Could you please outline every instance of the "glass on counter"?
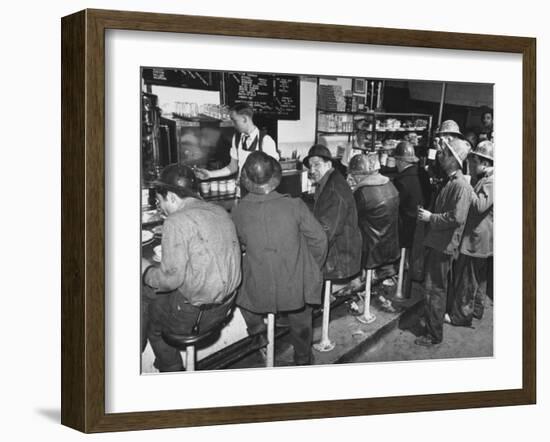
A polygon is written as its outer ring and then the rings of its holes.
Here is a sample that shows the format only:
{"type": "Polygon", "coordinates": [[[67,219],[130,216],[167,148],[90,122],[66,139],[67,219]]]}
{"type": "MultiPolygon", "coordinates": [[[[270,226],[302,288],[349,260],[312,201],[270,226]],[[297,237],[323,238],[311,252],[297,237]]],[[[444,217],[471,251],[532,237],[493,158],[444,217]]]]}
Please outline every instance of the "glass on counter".
{"type": "Polygon", "coordinates": [[[233,179],[228,180],[227,185],[227,187],[228,195],[232,195],[231,196],[235,195],[236,189],[236,179],[233,178],[233,179]]]}
{"type": "Polygon", "coordinates": [[[211,190],[211,186],[209,181],[202,181],[200,184],[200,191],[202,196],[207,197],[210,195],[211,190]]]}
{"type": "Polygon", "coordinates": [[[236,178],[223,178],[219,179],[213,179],[205,181],[201,181],[199,184],[199,189],[201,194],[204,198],[211,199],[226,199],[235,197],[237,189],[237,182],[236,178]]]}
{"type": "Polygon", "coordinates": [[[210,195],[213,196],[218,196],[219,194],[219,182],[214,180],[210,182],[210,195]]]}
{"type": "Polygon", "coordinates": [[[220,180],[219,183],[219,195],[223,197],[223,196],[227,196],[227,180],[220,180]]]}

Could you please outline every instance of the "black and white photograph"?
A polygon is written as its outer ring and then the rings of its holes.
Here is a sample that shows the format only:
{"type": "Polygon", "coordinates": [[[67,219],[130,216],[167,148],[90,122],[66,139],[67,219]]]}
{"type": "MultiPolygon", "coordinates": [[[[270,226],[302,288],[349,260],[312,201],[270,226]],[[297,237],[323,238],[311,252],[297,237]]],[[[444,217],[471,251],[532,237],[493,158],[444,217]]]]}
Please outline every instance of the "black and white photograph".
{"type": "Polygon", "coordinates": [[[142,66],[140,70],[140,144],[141,207],[135,209],[141,218],[141,282],[140,353],[142,374],[190,371],[250,369],[493,357],[493,207],[495,142],[493,84],[410,79],[333,76],[268,72],[211,71],[187,67],[142,66]]]}

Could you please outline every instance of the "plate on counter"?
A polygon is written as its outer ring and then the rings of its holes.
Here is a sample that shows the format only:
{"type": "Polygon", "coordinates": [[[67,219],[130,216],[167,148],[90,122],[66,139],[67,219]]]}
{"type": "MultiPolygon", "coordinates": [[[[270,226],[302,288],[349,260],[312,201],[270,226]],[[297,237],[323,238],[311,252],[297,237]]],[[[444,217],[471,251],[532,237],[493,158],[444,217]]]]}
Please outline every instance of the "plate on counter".
{"type": "Polygon", "coordinates": [[[146,230],[142,230],[141,232],[142,244],[146,244],[151,242],[154,238],[154,235],[152,231],[146,230]]]}
{"type": "Polygon", "coordinates": [[[145,223],[149,223],[159,221],[162,219],[159,211],[157,210],[148,210],[142,212],[142,222],[145,223]]]}

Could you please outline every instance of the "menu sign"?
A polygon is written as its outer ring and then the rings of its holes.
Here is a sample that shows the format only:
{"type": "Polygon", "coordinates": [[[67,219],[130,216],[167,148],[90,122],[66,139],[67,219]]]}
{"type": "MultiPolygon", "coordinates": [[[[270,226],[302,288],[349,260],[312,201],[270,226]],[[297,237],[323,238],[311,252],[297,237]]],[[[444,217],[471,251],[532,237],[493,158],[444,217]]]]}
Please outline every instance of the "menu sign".
{"type": "Polygon", "coordinates": [[[268,115],[272,115],[278,119],[289,120],[298,120],[300,117],[299,113],[300,109],[299,104],[299,76],[284,76],[272,74],[232,73],[224,73],[224,80],[225,103],[231,106],[238,103],[248,103],[257,113],[268,115]]]}
{"type": "Polygon", "coordinates": [[[221,74],[217,72],[205,71],[198,71],[179,69],[151,68],[142,68],[142,75],[143,79],[146,84],[179,87],[192,89],[207,90],[215,91],[220,89],[221,74]]]}

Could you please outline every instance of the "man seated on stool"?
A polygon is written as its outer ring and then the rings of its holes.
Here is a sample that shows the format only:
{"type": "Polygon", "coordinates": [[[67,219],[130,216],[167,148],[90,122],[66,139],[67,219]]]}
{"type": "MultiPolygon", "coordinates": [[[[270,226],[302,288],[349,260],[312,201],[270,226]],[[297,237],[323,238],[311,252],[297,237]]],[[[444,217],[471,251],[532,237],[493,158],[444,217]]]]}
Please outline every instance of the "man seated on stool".
{"type": "Polygon", "coordinates": [[[352,277],[360,272],[361,248],[361,235],[357,222],[357,209],[350,186],[340,172],[333,168],[331,151],[323,145],[317,144],[310,148],[308,156],[304,158],[304,164],[309,170],[310,179],[316,184],[316,190],[314,196],[313,214],[323,227],[328,239],[328,255],[323,269],[324,279],[329,280],[340,280],[352,277]]]}
{"type": "Polygon", "coordinates": [[[395,273],[392,263],[399,259],[400,255],[398,240],[398,219],[399,197],[397,190],[387,177],[379,173],[380,165],[377,153],[355,155],[350,161],[349,172],[355,183],[354,197],[357,207],[359,224],[363,238],[362,267],[368,269],[380,269],[388,267],[395,273]]]}
{"type": "Polygon", "coordinates": [[[243,263],[243,283],[238,295],[237,302],[251,335],[265,330],[263,319],[267,313],[287,312],[291,340],[294,348],[294,361],[296,365],[309,365],[311,361],[312,327],[312,304],[320,304],[323,279],[320,269],[326,257],[327,239],[322,228],[302,200],[279,194],[276,189],[280,183],[282,173],[280,163],[263,152],[254,152],[248,156],[243,168],[241,178],[242,184],[249,192],[232,213],[240,241],[246,250],[243,263]]]}
{"type": "MultiPolygon", "coordinates": [[[[228,214],[222,207],[201,200],[196,193],[196,179],[192,170],[185,165],[171,164],[163,170],[159,180],[154,182],[158,207],[167,217],[163,225],[161,265],[150,265],[146,260],[142,260],[142,329],[146,334],[155,355],[155,366],[162,372],[184,370],[180,351],[168,345],[161,336],[163,331],[175,334],[190,334],[199,313],[199,306],[203,304],[221,304],[232,296],[241,280],[241,252],[234,224],[228,214]]],[[[205,331],[225,317],[225,308],[213,307],[203,312],[200,325],[201,331],[205,331]]]]}

